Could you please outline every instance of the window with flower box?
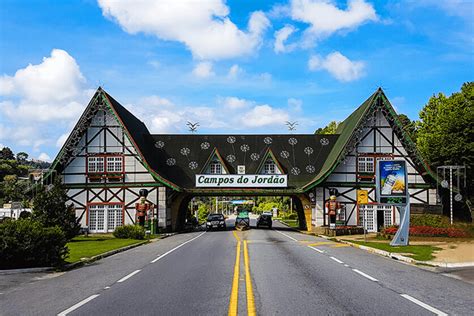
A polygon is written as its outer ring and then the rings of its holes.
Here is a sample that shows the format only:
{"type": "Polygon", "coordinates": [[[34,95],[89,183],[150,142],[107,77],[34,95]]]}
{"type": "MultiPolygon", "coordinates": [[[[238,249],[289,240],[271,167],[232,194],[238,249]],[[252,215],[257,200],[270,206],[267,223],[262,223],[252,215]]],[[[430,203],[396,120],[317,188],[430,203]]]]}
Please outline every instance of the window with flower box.
{"type": "Polygon", "coordinates": [[[115,156],[91,156],[87,158],[87,174],[89,179],[94,180],[99,180],[103,178],[115,179],[119,179],[123,178],[123,157],[114,155],[115,156]]]}

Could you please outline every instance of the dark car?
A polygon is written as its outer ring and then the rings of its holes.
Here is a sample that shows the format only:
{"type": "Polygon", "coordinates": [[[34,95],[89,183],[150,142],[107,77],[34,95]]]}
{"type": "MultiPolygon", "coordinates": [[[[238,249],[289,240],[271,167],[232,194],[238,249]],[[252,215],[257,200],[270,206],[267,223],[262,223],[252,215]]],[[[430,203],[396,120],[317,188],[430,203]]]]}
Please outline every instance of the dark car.
{"type": "Polygon", "coordinates": [[[216,229],[226,229],[226,227],[225,218],[223,214],[210,214],[209,216],[208,214],[206,225],[207,230],[216,229]]]}
{"type": "Polygon", "coordinates": [[[263,226],[270,228],[272,228],[272,215],[268,213],[263,213],[257,218],[257,222],[256,227],[259,228],[263,226]]]}

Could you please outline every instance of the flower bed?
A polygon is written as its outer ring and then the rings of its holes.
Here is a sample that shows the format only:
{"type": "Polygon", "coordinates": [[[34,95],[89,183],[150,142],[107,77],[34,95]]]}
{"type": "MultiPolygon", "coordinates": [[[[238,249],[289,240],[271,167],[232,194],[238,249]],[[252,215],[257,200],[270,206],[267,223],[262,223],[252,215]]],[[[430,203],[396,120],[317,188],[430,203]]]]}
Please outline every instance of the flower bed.
{"type": "MultiPolygon", "coordinates": [[[[462,229],[453,227],[445,228],[440,227],[420,226],[411,226],[408,233],[412,236],[435,237],[453,237],[458,238],[469,237],[469,233],[462,229]]],[[[382,235],[394,235],[397,231],[399,227],[393,226],[385,228],[382,232],[382,235]]]]}

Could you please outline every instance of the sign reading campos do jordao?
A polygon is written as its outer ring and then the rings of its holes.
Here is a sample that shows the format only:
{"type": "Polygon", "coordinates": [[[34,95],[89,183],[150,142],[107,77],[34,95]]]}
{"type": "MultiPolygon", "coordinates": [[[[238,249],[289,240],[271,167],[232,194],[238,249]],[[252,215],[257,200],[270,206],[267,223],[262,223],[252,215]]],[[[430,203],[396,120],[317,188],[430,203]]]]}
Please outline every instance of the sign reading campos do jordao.
{"type": "Polygon", "coordinates": [[[376,185],[377,189],[377,200],[381,203],[395,205],[402,205],[407,203],[407,196],[408,192],[407,183],[407,171],[406,162],[402,160],[379,160],[377,163],[377,173],[376,177],[377,181],[376,185]]]}
{"type": "Polygon", "coordinates": [[[248,187],[287,187],[287,175],[237,175],[233,174],[229,175],[219,175],[199,174],[195,176],[196,183],[196,187],[218,187],[225,188],[248,187]]]}

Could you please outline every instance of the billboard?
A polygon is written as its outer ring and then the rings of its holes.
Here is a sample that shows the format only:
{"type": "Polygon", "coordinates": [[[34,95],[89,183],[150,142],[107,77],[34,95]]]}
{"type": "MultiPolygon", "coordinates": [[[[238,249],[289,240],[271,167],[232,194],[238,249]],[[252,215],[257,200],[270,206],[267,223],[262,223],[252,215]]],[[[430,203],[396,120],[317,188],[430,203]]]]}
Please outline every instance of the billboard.
{"type": "Polygon", "coordinates": [[[379,160],[377,163],[377,175],[376,179],[377,193],[377,200],[381,203],[397,205],[406,204],[408,192],[406,162],[403,160],[379,160]]]}

